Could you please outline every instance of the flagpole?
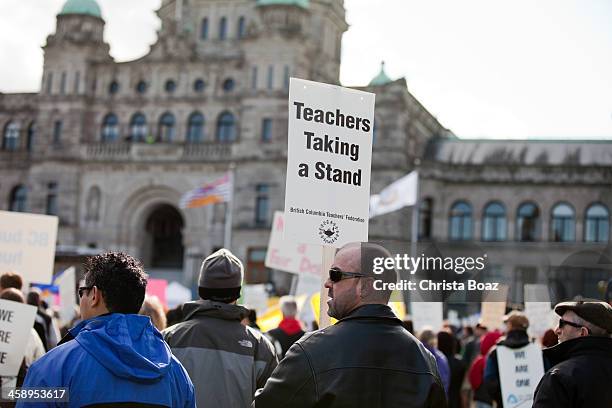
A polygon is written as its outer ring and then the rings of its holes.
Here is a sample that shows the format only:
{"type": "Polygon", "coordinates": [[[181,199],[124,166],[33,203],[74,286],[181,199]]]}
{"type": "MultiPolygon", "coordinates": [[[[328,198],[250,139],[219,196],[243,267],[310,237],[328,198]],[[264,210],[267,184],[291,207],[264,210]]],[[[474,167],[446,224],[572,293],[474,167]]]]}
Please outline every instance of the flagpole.
{"type": "Polygon", "coordinates": [[[417,247],[419,224],[418,226],[419,218],[420,203],[419,194],[419,175],[418,170],[415,170],[417,179],[416,188],[416,201],[413,207],[412,213],[411,232],[411,256],[414,260],[416,257],[417,247]]]}
{"type": "Polygon", "coordinates": [[[232,223],[233,208],[234,188],[234,175],[235,163],[230,163],[228,174],[229,174],[230,190],[229,199],[226,205],[225,221],[224,242],[224,247],[230,251],[231,245],[232,223]]]}

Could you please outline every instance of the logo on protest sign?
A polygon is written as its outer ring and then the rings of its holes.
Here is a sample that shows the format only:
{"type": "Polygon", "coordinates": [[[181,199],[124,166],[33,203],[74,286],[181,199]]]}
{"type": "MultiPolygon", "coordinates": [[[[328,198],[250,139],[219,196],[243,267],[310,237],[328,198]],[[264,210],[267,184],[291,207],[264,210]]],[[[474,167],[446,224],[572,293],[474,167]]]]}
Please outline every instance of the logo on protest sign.
{"type": "Polygon", "coordinates": [[[368,232],[372,138],[374,115],[374,94],[326,84],[292,78],[290,79],[287,178],[285,204],[285,235],[290,242],[340,246],[351,241],[368,241],[368,232]]]}
{"type": "Polygon", "coordinates": [[[319,234],[322,240],[326,244],[332,244],[336,242],[340,234],[339,228],[335,222],[330,220],[325,220],[319,227],[319,234]]]}

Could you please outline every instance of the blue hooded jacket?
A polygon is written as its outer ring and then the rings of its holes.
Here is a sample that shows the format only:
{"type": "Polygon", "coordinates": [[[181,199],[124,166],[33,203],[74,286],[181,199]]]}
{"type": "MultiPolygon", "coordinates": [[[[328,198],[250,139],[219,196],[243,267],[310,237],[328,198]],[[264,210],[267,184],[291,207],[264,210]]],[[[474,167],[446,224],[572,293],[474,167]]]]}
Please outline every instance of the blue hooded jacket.
{"type": "MultiPolygon", "coordinates": [[[[51,350],[32,365],[28,371],[23,387],[68,387],[69,407],[79,407],[95,404],[108,404],[112,406],[117,403],[126,402],[171,407],[195,407],[194,387],[186,371],[179,361],[172,355],[160,332],[152,325],[149,317],[137,315],[116,313],[99,316],[82,322],[69,331],[75,338],[51,350]]],[[[67,406],[62,403],[45,402],[37,403],[27,403],[19,402],[16,407],[42,407],[67,406]]]]}

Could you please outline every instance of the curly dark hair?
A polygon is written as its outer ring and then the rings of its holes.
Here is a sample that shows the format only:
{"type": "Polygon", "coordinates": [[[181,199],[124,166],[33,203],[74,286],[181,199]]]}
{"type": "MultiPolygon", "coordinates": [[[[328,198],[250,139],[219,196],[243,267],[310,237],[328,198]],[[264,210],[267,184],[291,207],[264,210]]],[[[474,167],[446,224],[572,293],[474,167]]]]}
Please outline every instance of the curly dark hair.
{"type": "Polygon", "coordinates": [[[85,268],[86,272],[85,279],[85,285],[89,287],[96,286],[101,292],[110,313],[138,314],[144,300],[147,281],[147,276],[144,271],[142,263],[129,255],[121,252],[107,252],[90,258],[86,261],[85,268]]]}

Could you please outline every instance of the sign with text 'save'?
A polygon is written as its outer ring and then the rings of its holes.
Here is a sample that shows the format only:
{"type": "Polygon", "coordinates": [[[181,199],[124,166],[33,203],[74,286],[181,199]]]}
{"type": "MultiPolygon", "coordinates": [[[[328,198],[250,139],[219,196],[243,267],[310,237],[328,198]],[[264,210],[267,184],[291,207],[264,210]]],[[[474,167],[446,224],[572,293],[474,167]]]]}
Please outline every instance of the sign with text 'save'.
{"type": "Polygon", "coordinates": [[[526,346],[518,349],[513,349],[503,346],[497,346],[497,355],[499,370],[503,404],[503,408],[528,407],[532,406],[533,396],[536,388],[544,373],[542,353],[540,347],[534,343],[531,343],[526,346]]]}
{"type": "Polygon", "coordinates": [[[17,375],[31,334],[36,312],[36,307],[24,304],[18,302],[0,299],[0,376],[12,377],[17,375]]]}
{"type": "Polygon", "coordinates": [[[298,274],[310,274],[314,276],[319,276],[321,271],[321,250],[319,246],[295,243],[283,239],[285,217],[283,212],[275,211],[268,247],[266,254],[265,266],[272,269],[276,269],[298,274]]]}
{"type": "Polygon", "coordinates": [[[285,239],[298,243],[326,245],[338,247],[350,242],[368,240],[370,181],[375,94],[326,84],[290,78],[289,107],[288,152],[285,205],[285,239]]]}
{"type": "Polygon", "coordinates": [[[43,215],[0,211],[0,271],[13,271],[19,273],[26,282],[34,282],[50,284],[52,279],[58,224],[58,217],[43,215]]]}

